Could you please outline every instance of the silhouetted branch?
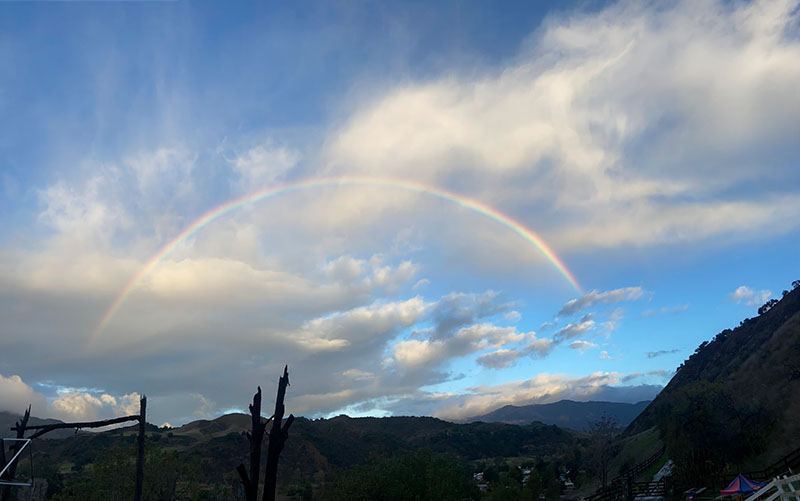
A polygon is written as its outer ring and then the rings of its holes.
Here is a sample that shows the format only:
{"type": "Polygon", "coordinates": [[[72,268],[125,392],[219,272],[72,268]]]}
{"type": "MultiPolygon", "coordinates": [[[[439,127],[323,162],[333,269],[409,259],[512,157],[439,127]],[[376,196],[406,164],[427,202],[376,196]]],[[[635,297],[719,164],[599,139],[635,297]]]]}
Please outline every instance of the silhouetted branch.
{"type": "Polygon", "coordinates": [[[274,501],[277,482],[277,469],[279,456],[288,438],[288,431],[294,420],[294,416],[290,414],[285,423],[283,423],[283,418],[285,411],[284,401],[285,397],[286,389],[289,384],[288,371],[288,364],[284,369],[284,374],[279,380],[275,407],[274,420],[269,435],[269,440],[267,460],[264,484],[263,501],[274,501]]]}
{"type": "MultiPolygon", "coordinates": [[[[73,428],[77,430],[85,428],[97,428],[130,421],[139,421],[139,415],[134,415],[115,418],[107,420],[86,422],[66,423],[59,423],[47,425],[38,425],[32,426],[22,425],[22,431],[31,430],[39,430],[28,438],[32,439],[37,438],[51,431],[62,429],[69,429],[73,428]]],[[[11,430],[19,432],[20,425],[18,422],[17,426],[12,427],[11,430]]]]}
{"type": "Polygon", "coordinates": [[[259,385],[258,389],[253,398],[253,402],[249,407],[251,415],[251,432],[246,434],[250,443],[250,473],[249,476],[243,464],[240,464],[237,469],[244,486],[247,501],[256,501],[258,492],[259,477],[261,450],[261,445],[267,424],[273,419],[271,417],[262,423],[261,410],[262,393],[259,385]]]}

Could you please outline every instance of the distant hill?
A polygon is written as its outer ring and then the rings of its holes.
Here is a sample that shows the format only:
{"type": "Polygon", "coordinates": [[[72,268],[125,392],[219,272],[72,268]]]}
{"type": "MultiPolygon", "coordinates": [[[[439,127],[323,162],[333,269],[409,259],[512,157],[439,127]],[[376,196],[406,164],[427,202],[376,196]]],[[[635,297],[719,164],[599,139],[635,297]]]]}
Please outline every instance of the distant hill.
{"type": "Polygon", "coordinates": [[[627,426],[650,402],[644,401],[633,404],[595,401],[585,402],[579,402],[568,400],[546,404],[534,404],[522,406],[507,405],[484,415],[469,418],[469,422],[499,422],[513,424],[527,424],[535,421],[581,431],[587,430],[591,424],[604,415],[614,419],[623,427],[627,426]]]}
{"type": "MultiPolygon", "coordinates": [[[[543,458],[563,455],[572,451],[577,441],[574,433],[556,426],[534,423],[522,426],[499,423],[453,423],[429,417],[354,418],[340,416],[335,418],[310,420],[302,417],[295,420],[279,464],[279,479],[286,484],[321,478],[328,472],[366,462],[376,455],[390,456],[402,452],[424,449],[453,455],[465,460],[517,456],[543,458]]],[[[228,414],[216,419],[191,422],[179,428],[165,429],[148,425],[148,441],[165,450],[174,451],[185,461],[199,463],[204,481],[213,484],[239,485],[235,469],[239,462],[248,462],[249,444],[244,433],[250,429],[250,415],[228,414]]],[[[136,432],[134,426],[98,433],[87,433],[62,440],[51,440],[38,444],[35,450],[46,467],[63,471],[79,471],[83,466],[93,462],[99,454],[121,441],[133,447],[136,432]]],[[[266,454],[266,445],[261,452],[266,454]]]]}
{"type": "MultiPolygon", "coordinates": [[[[710,341],[703,342],[697,349],[677,370],[676,374],[665,388],[630,425],[625,434],[631,435],[657,425],[674,457],[688,453],[696,447],[700,450],[705,464],[714,464],[731,470],[741,468],[756,470],[800,447],[800,381],[800,280],[791,292],[785,291],[781,300],[772,300],[760,309],[760,316],[743,320],[737,328],[723,330],[710,341]]],[[[695,460],[687,457],[684,462],[695,460]]]]}
{"type": "MultiPolygon", "coordinates": [[[[0,437],[12,437],[16,436],[14,432],[10,429],[15,426],[17,421],[21,419],[21,415],[5,411],[0,411],[0,437]]],[[[43,436],[46,439],[55,439],[68,437],[74,435],[75,430],[55,430],[43,436]]],[[[62,421],[55,419],[44,419],[32,416],[29,419],[28,425],[34,426],[37,425],[45,425],[61,423],[62,421]]]]}

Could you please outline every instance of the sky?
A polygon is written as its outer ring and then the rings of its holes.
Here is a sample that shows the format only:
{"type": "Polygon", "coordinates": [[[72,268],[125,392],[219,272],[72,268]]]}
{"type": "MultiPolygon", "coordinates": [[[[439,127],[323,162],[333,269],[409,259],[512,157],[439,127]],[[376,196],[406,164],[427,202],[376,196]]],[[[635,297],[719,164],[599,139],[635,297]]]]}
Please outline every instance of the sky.
{"type": "Polygon", "coordinates": [[[798,0],[622,2],[240,2],[0,2],[0,409],[20,413],[30,402],[34,415],[70,420],[98,419],[138,412],[138,396],[147,394],[149,421],[173,426],[246,408],[258,384],[270,396],[286,363],[291,377],[286,411],[305,416],[428,415],[459,421],[499,407],[570,399],[633,402],[652,398],[701,342],[755,314],[759,306],[800,278],[800,8],[798,0]]]}

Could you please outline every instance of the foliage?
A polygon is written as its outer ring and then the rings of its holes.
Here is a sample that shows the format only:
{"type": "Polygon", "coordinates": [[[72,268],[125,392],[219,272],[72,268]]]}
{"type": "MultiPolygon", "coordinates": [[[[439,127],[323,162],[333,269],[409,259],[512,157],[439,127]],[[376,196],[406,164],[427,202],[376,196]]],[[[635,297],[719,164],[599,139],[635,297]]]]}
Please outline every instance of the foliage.
{"type": "MultiPolygon", "coordinates": [[[[770,299],[763,305],[758,309],[758,315],[762,315],[768,311],[777,304],[779,303],[779,299],[770,299]]],[[[788,295],[788,290],[787,293],[788,295]]],[[[785,293],[784,296],[786,295],[785,293]]]]}
{"type": "Polygon", "coordinates": [[[375,458],[367,464],[350,468],[342,471],[338,474],[326,495],[327,499],[347,501],[372,500],[379,501],[402,500],[459,500],[477,497],[477,490],[466,468],[459,462],[450,456],[424,451],[400,454],[393,458],[375,458]]]}
{"type": "MultiPolygon", "coordinates": [[[[62,491],[52,498],[58,501],[104,501],[112,499],[132,499],[134,490],[135,448],[120,440],[113,446],[100,454],[90,468],[86,468],[82,474],[74,476],[67,481],[62,491]]],[[[143,485],[143,500],[150,501],[199,500],[198,487],[199,466],[195,464],[186,464],[174,454],[157,449],[154,443],[150,442],[146,445],[145,468],[145,481],[143,485]]]]}
{"type": "Polygon", "coordinates": [[[744,458],[760,452],[765,438],[769,433],[772,422],[770,414],[764,407],[748,405],[738,402],[725,392],[723,384],[719,382],[696,381],[681,388],[673,394],[669,407],[661,407],[659,424],[662,434],[669,446],[669,453],[676,464],[675,475],[681,485],[702,485],[705,480],[712,478],[734,465],[740,465],[744,458]]]}
{"type": "Polygon", "coordinates": [[[609,464],[619,451],[619,445],[616,440],[616,437],[619,432],[619,426],[615,419],[605,416],[603,416],[592,424],[588,433],[590,438],[589,449],[590,462],[600,477],[602,486],[606,488],[608,477],[609,464]]]}

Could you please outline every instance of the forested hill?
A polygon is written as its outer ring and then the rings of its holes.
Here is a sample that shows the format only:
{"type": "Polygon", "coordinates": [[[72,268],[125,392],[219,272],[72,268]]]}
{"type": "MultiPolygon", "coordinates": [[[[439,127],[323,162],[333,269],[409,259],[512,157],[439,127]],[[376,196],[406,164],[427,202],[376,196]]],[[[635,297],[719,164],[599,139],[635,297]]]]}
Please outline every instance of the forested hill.
{"type": "Polygon", "coordinates": [[[669,446],[676,450],[704,446],[716,457],[704,458],[709,464],[720,463],[746,466],[764,464],[800,446],[800,401],[797,397],[800,393],[800,281],[794,281],[792,291],[784,291],[780,300],[771,300],[759,309],[759,316],[743,320],[737,328],[723,330],[711,340],[703,343],[677,370],[676,374],[666,387],[626,430],[629,435],[656,425],[660,427],[669,446]]]}
{"type": "Polygon", "coordinates": [[[562,400],[558,402],[546,404],[534,404],[522,406],[507,405],[486,414],[469,419],[469,421],[500,422],[515,424],[526,424],[536,421],[581,431],[589,429],[590,425],[604,415],[611,418],[615,419],[620,426],[627,426],[650,402],[644,401],[632,404],[628,403],[604,402],[599,401],[579,402],[568,400],[562,400]]]}
{"type": "MultiPolygon", "coordinates": [[[[578,442],[575,434],[562,428],[537,423],[521,426],[498,423],[479,423],[457,424],[429,417],[354,418],[340,416],[335,418],[310,420],[302,417],[295,420],[279,464],[279,477],[284,484],[306,481],[335,470],[367,462],[375,456],[391,456],[407,451],[425,450],[452,455],[466,461],[484,458],[523,456],[542,458],[565,455],[572,452],[578,442]]],[[[183,461],[200,464],[204,481],[213,484],[238,484],[235,468],[241,461],[246,463],[250,445],[244,433],[250,430],[250,415],[228,414],[213,420],[196,421],[174,429],[148,427],[148,440],[161,449],[178,452],[183,461]]],[[[37,445],[37,452],[41,457],[40,463],[56,470],[72,469],[78,471],[95,460],[98,455],[121,441],[133,445],[135,429],[130,427],[99,433],[89,433],[62,440],[52,440],[37,445]]]]}

